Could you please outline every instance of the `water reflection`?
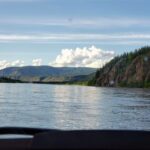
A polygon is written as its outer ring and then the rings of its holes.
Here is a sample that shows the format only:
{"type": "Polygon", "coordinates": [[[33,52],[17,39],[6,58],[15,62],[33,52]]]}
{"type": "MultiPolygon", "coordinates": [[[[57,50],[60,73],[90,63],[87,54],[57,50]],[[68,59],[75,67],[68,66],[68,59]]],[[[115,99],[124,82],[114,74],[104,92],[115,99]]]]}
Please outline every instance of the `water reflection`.
{"type": "Polygon", "coordinates": [[[65,129],[150,129],[150,90],[148,89],[109,88],[90,87],[82,86],[56,85],[27,84],[0,84],[0,118],[1,126],[17,126],[40,127],[54,128],[65,129]]]}
{"type": "Polygon", "coordinates": [[[73,129],[74,128],[91,128],[94,126],[96,126],[97,122],[96,118],[98,113],[100,117],[100,110],[102,109],[98,109],[98,105],[95,105],[95,102],[97,99],[90,97],[94,94],[96,94],[96,91],[89,87],[89,88],[82,86],[84,87],[78,86],[73,86],[71,90],[70,91],[70,86],[54,86],[53,90],[53,94],[56,99],[60,101],[59,102],[57,106],[57,110],[59,110],[59,113],[55,113],[55,123],[56,121],[59,125],[59,128],[68,128],[68,127],[73,129]],[[82,123],[82,127],[81,125],[82,123]]]}

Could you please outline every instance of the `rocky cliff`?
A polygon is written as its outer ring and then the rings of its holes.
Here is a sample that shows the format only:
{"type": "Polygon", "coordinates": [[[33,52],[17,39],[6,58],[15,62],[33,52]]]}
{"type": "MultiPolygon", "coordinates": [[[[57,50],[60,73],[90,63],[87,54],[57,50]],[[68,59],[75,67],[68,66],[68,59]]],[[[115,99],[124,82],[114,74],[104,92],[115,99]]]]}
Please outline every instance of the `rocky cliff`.
{"type": "Polygon", "coordinates": [[[144,47],[142,48],[133,52],[127,53],[126,53],[120,56],[115,57],[115,58],[108,63],[102,68],[98,70],[97,71],[95,76],[89,83],[89,84],[93,84],[99,86],[103,86],[110,87],[108,86],[117,87],[119,86],[124,87],[150,87],[150,47],[144,47]]]}

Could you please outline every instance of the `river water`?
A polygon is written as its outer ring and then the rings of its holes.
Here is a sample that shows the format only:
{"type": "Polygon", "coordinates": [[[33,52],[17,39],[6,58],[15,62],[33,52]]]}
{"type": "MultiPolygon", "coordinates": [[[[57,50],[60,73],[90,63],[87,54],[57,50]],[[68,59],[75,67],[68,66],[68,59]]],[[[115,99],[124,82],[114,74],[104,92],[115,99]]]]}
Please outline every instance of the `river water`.
{"type": "Polygon", "coordinates": [[[39,84],[20,84],[0,83],[0,127],[6,126],[29,127],[35,127],[57,129],[127,129],[146,130],[150,130],[150,89],[142,89],[120,88],[112,88],[90,87],[86,86],[66,85],[39,84]]]}

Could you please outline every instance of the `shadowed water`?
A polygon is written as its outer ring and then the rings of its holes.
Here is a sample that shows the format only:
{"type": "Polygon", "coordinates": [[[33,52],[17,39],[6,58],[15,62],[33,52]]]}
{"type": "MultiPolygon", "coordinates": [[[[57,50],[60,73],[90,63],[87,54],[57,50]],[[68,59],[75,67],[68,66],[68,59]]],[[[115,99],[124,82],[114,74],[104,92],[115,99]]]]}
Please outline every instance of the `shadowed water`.
{"type": "Polygon", "coordinates": [[[117,88],[107,88],[93,87],[81,86],[59,85],[30,84],[10,84],[0,83],[0,126],[18,126],[47,128],[70,129],[139,129],[150,130],[150,89],[139,89],[117,88]]]}

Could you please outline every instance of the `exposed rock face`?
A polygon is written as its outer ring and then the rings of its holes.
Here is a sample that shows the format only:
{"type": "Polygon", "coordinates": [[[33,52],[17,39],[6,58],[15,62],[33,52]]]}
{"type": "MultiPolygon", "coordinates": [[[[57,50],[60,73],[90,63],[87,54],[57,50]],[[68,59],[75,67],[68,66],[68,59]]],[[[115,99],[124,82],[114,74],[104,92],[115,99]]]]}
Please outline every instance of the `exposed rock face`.
{"type": "Polygon", "coordinates": [[[95,77],[95,84],[98,86],[111,86],[115,87],[119,86],[130,87],[149,87],[150,85],[150,47],[145,47],[133,53],[131,53],[125,54],[119,57],[115,58],[98,71],[98,75],[99,76],[95,77]]]}

